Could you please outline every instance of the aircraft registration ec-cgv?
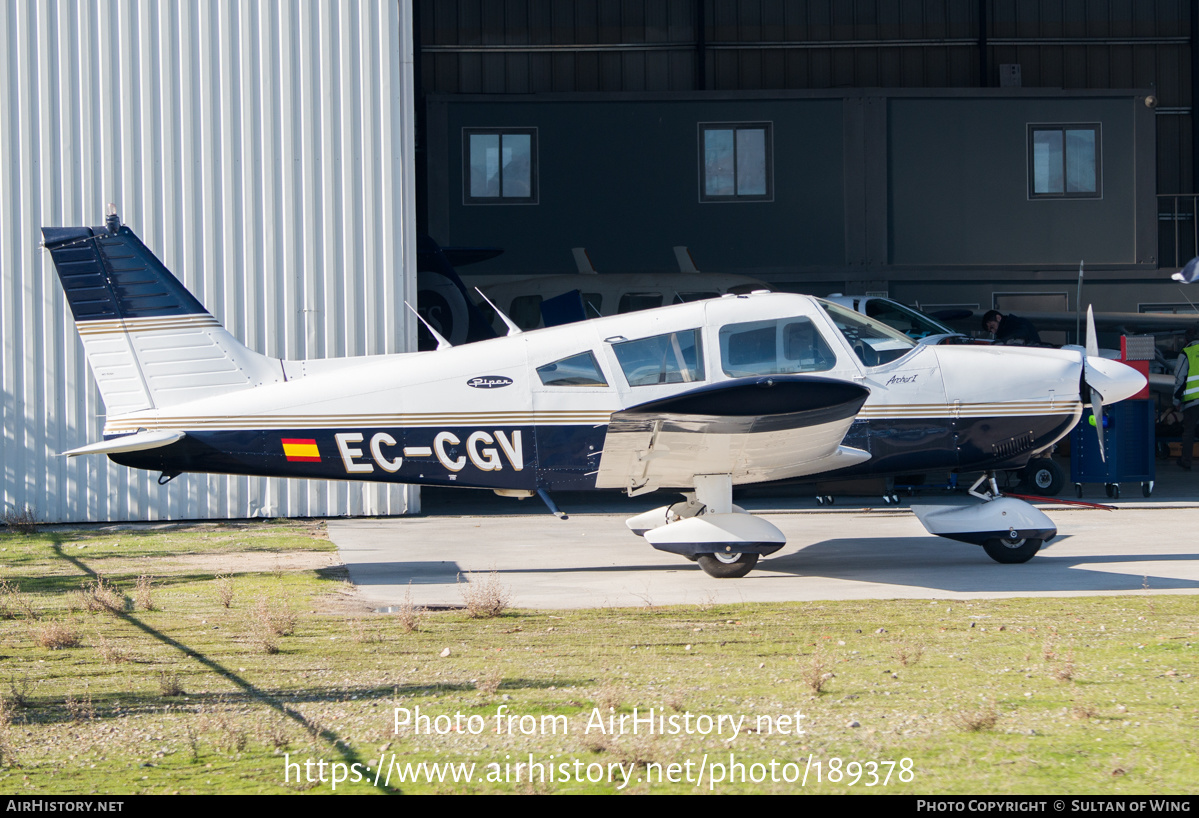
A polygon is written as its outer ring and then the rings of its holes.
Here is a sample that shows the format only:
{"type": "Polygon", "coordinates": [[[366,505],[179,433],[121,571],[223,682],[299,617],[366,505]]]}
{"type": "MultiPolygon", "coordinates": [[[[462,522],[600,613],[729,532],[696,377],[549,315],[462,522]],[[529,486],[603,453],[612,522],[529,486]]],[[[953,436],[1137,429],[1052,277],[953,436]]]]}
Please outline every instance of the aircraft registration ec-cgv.
{"type": "MultiPolygon", "coordinates": [[[[1133,369],[1083,349],[923,345],[855,311],[811,296],[777,293],[735,295],[524,332],[512,325],[508,335],[454,348],[440,338],[437,351],[295,361],[271,358],[250,350],[224,329],[111,210],[103,227],[45,227],[43,233],[107,411],[102,440],[65,454],[104,454],[124,466],[161,472],[163,482],[185,472],[378,481],[481,488],[512,496],[539,495],[558,513],[548,493],[558,490],[621,489],[632,495],[664,489],[684,499],[632,517],[627,525],[655,548],[695,560],[713,577],[741,577],[786,542],[780,529],[732,504],[734,486],[814,476],[854,477],[936,470],[975,472],[1019,467],[1071,431],[1089,401],[1094,411],[1141,391],[1145,379],[1133,369]]],[[[980,545],[999,563],[1025,562],[1058,532],[1046,515],[1018,498],[1001,497],[992,478],[974,506],[914,506],[930,533],[980,545]]]]}

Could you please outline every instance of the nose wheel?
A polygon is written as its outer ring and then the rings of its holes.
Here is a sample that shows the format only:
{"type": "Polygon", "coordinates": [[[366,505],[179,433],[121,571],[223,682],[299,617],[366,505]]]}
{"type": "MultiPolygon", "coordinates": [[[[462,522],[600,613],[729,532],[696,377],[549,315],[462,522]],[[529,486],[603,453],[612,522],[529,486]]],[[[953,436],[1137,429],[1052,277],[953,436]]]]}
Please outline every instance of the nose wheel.
{"type": "Polygon", "coordinates": [[[988,556],[997,562],[1004,564],[1018,564],[1027,562],[1038,552],[1042,544],[1042,539],[1026,538],[1012,539],[1005,537],[987,540],[983,543],[983,547],[988,556]]]}
{"type": "Polygon", "coordinates": [[[697,562],[705,573],[716,578],[740,578],[746,576],[755,566],[759,557],[759,553],[736,553],[718,552],[718,553],[698,555],[697,562]]]}

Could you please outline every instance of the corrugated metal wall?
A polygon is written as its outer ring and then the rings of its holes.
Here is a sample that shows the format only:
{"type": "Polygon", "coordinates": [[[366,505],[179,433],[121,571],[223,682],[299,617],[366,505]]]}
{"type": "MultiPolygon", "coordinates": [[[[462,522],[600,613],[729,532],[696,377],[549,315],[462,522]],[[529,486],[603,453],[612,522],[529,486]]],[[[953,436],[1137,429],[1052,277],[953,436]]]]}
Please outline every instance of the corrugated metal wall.
{"type": "Polygon", "coordinates": [[[372,484],[185,475],[158,487],[155,474],[127,470],[94,456],[66,460],[55,453],[100,439],[103,408],[47,254],[39,248],[41,225],[102,224],[106,202],[116,202],[122,217],[234,335],[267,355],[296,359],[402,351],[415,347],[403,300],[415,301],[413,106],[410,3],[403,0],[319,3],[218,0],[96,0],[85,2],[10,0],[0,7],[0,320],[4,337],[0,361],[2,496],[4,510],[31,508],[45,521],[404,513],[420,504],[416,489],[372,484]]]}

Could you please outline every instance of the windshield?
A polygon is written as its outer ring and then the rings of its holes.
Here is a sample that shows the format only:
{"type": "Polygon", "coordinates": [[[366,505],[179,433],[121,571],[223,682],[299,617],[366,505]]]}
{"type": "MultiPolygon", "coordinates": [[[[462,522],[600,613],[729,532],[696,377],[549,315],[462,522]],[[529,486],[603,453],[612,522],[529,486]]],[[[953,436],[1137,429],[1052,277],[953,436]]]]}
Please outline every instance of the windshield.
{"type": "Polygon", "coordinates": [[[862,363],[867,366],[876,366],[893,361],[903,356],[916,345],[914,340],[881,322],[827,301],[818,300],[862,363]]]}
{"type": "Polygon", "coordinates": [[[953,330],[938,323],[927,316],[895,302],[876,298],[866,302],[866,314],[870,317],[878,320],[914,339],[920,339],[931,335],[954,334],[953,330]]]}

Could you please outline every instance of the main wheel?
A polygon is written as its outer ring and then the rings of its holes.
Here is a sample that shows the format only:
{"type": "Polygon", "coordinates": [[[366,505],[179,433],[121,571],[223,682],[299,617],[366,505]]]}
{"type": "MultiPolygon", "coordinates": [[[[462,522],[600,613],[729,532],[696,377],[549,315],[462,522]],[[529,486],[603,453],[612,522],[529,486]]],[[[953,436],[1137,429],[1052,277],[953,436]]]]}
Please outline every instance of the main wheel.
{"type": "Polygon", "coordinates": [[[1013,540],[1006,538],[996,538],[985,541],[983,547],[989,557],[997,562],[1005,564],[1017,564],[1027,562],[1038,552],[1042,544],[1042,539],[1024,538],[1013,540]]]}
{"type": "Polygon", "coordinates": [[[759,553],[727,553],[705,554],[698,555],[697,561],[705,573],[716,578],[740,578],[746,576],[755,566],[759,557],[759,553]]]}
{"type": "Polygon", "coordinates": [[[1059,465],[1049,458],[1037,458],[1029,462],[1024,471],[1024,481],[1028,486],[1032,487],[1040,494],[1046,496],[1056,496],[1062,489],[1066,481],[1065,474],[1059,465]]]}

